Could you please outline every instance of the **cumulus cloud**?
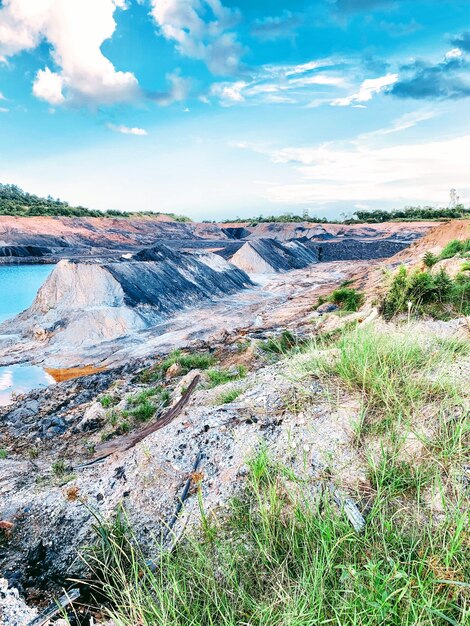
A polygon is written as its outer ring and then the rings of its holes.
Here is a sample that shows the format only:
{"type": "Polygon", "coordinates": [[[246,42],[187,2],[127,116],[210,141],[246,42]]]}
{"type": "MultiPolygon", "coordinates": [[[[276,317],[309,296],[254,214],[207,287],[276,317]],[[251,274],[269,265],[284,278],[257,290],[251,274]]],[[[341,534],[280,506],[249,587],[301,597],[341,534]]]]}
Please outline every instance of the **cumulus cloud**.
{"type": "Polygon", "coordinates": [[[43,70],[39,70],[37,73],[36,78],[33,84],[33,94],[38,98],[44,100],[52,105],[59,105],[65,103],[65,98],[62,92],[64,84],[64,79],[60,74],[53,72],[47,67],[43,70]]]}
{"type": "Polygon", "coordinates": [[[235,33],[230,30],[238,19],[238,12],[223,6],[220,0],[151,0],[152,6],[151,13],[162,35],[168,40],[173,41],[181,54],[205,62],[210,71],[218,75],[232,75],[238,71],[243,48],[238,41],[235,33]]]}
{"type": "Polygon", "coordinates": [[[4,0],[0,12],[0,59],[5,59],[21,52],[35,49],[43,40],[51,44],[51,55],[57,71],[46,67],[38,71],[33,86],[33,94],[53,105],[59,105],[67,102],[86,103],[109,103],[133,100],[139,93],[137,80],[132,73],[116,70],[111,62],[101,51],[102,43],[113,35],[116,25],[113,15],[117,7],[125,9],[124,0],[4,0]]]}
{"type": "Polygon", "coordinates": [[[460,49],[454,49],[447,53],[442,61],[434,64],[419,60],[402,67],[400,71],[400,77],[389,91],[393,95],[402,98],[427,99],[458,99],[470,96],[469,63],[460,52],[460,49]]]}
{"type": "Polygon", "coordinates": [[[356,105],[359,103],[370,101],[374,95],[384,91],[386,87],[394,84],[398,78],[398,74],[389,73],[381,77],[373,79],[367,79],[363,81],[359,89],[359,91],[349,96],[333,100],[331,104],[334,106],[343,106],[356,105]]]}
{"type": "Polygon", "coordinates": [[[123,125],[115,125],[111,123],[107,125],[109,129],[115,132],[128,135],[145,136],[148,134],[146,130],[142,128],[136,127],[130,127],[123,125]]]}

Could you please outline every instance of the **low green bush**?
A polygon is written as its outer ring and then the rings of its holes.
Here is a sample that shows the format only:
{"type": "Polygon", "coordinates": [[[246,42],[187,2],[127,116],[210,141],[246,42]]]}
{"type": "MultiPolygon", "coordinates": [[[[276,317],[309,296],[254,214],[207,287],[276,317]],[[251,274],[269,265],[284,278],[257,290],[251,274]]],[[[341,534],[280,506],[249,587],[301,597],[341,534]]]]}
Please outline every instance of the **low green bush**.
{"type": "Polygon", "coordinates": [[[451,258],[459,254],[463,255],[470,252],[470,239],[465,240],[453,240],[446,245],[441,252],[438,259],[444,259],[451,258]]]}
{"type": "Polygon", "coordinates": [[[209,379],[209,387],[214,387],[229,382],[240,379],[245,378],[247,374],[247,370],[245,366],[241,365],[232,370],[223,368],[211,369],[207,371],[207,375],[209,379]]]}
{"type": "Polygon", "coordinates": [[[403,265],[394,277],[390,288],[381,305],[381,312],[387,320],[399,313],[410,312],[421,315],[425,314],[444,319],[456,314],[470,315],[470,278],[461,273],[454,280],[442,269],[433,275],[429,271],[417,270],[409,272],[403,265]]]}
{"type": "Polygon", "coordinates": [[[433,266],[439,261],[439,257],[431,252],[427,251],[424,256],[423,259],[424,265],[429,268],[433,266]]]}
{"type": "Polygon", "coordinates": [[[364,301],[364,295],[352,288],[344,286],[333,291],[333,292],[329,299],[333,303],[339,306],[343,310],[349,312],[354,312],[358,310],[364,301]]]}

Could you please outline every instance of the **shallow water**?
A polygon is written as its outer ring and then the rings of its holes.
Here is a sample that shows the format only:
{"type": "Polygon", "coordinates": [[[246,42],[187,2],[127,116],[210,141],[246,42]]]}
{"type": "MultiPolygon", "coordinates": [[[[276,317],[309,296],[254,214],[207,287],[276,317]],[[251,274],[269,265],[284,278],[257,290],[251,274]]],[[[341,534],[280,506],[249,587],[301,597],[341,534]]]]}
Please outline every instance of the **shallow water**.
{"type": "MultiPolygon", "coordinates": [[[[32,303],[38,290],[52,271],[54,265],[0,265],[0,323],[14,316],[29,307],[32,303]]],[[[35,388],[47,386],[55,382],[53,377],[38,366],[27,364],[0,367],[0,406],[5,406],[11,401],[12,393],[20,394],[25,393],[35,388]]]]}
{"type": "Polygon", "coordinates": [[[22,394],[36,388],[45,387],[55,382],[54,378],[43,369],[42,367],[28,364],[17,364],[8,366],[0,367],[0,406],[8,405],[12,399],[12,394],[22,394]]]}
{"type": "Polygon", "coordinates": [[[31,305],[38,290],[52,271],[53,265],[41,264],[43,265],[0,265],[0,323],[26,309],[31,305]]]}

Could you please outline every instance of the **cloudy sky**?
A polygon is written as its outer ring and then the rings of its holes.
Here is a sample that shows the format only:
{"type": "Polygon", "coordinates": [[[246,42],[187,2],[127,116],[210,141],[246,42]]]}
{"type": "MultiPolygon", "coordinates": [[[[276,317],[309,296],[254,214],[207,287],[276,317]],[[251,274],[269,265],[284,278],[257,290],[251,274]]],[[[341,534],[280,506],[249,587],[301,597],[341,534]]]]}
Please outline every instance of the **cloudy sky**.
{"type": "Polygon", "coordinates": [[[160,0],[2,0],[0,6],[0,181],[15,183],[32,192],[57,197],[92,208],[175,211],[200,219],[292,212],[334,217],[361,208],[392,208],[412,204],[446,205],[451,187],[455,187],[463,201],[470,202],[470,0],[160,0]]]}

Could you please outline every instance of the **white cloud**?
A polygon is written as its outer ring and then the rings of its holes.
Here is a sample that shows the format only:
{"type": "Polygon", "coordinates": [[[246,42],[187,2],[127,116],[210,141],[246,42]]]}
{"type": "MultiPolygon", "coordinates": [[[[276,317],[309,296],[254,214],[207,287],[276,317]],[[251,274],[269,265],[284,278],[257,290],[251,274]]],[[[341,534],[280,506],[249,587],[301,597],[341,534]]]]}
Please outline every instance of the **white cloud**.
{"type": "Polygon", "coordinates": [[[59,105],[64,103],[65,98],[62,92],[64,84],[64,79],[60,74],[53,72],[47,67],[43,70],[39,70],[37,73],[36,78],[33,84],[33,93],[36,97],[45,101],[53,105],[59,105]]]}
{"type": "MultiPolygon", "coordinates": [[[[267,65],[259,67],[250,80],[214,83],[211,88],[210,95],[217,98],[223,106],[227,106],[247,102],[252,104],[283,103],[310,105],[312,96],[316,92],[325,90],[334,94],[335,90],[348,84],[344,75],[337,69],[338,61],[333,59],[324,59],[296,65],[267,65]]],[[[331,102],[331,96],[324,102],[331,102]]]]}
{"type": "Polygon", "coordinates": [[[379,93],[389,86],[395,83],[398,79],[398,74],[389,73],[384,76],[374,79],[366,79],[361,85],[358,92],[346,97],[335,99],[331,104],[334,106],[348,106],[354,103],[360,103],[370,101],[374,95],[379,93]]]}
{"type": "Polygon", "coordinates": [[[123,134],[130,135],[143,136],[147,136],[148,134],[146,130],[142,128],[136,127],[130,127],[123,125],[116,125],[109,123],[107,125],[110,130],[123,134]]]}
{"type": "Polygon", "coordinates": [[[211,95],[217,97],[223,106],[231,106],[229,105],[240,103],[246,101],[241,91],[249,84],[243,81],[238,81],[231,83],[217,83],[213,84],[210,91],[211,95]]]}
{"type": "Polygon", "coordinates": [[[411,113],[405,114],[394,120],[391,126],[366,133],[360,136],[361,139],[365,139],[371,137],[387,135],[409,129],[422,122],[436,117],[437,113],[436,111],[417,111],[411,113]]]}
{"type": "Polygon", "coordinates": [[[152,0],[152,8],[151,13],[163,36],[176,44],[178,50],[183,55],[204,61],[212,72],[219,75],[230,75],[237,71],[243,50],[234,33],[229,31],[237,19],[237,12],[223,6],[220,0],[152,0]]]}
{"type": "Polygon", "coordinates": [[[463,54],[462,50],[459,48],[455,48],[450,50],[446,53],[444,59],[448,60],[459,58],[460,58],[464,55],[463,54]]]}
{"type": "Polygon", "coordinates": [[[9,109],[5,107],[0,107],[0,113],[8,113],[9,111],[9,109]]]}
{"type": "Polygon", "coordinates": [[[176,102],[180,102],[186,99],[190,91],[191,85],[191,80],[182,77],[176,72],[167,75],[167,78],[170,83],[170,88],[167,92],[153,93],[148,94],[148,97],[157,103],[162,106],[167,106],[176,102]]]}
{"type": "Polygon", "coordinates": [[[52,71],[47,67],[37,73],[33,86],[33,94],[53,105],[58,105],[70,101],[81,103],[108,103],[133,100],[139,93],[137,80],[132,73],[117,71],[111,62],[101,51],[102,43],[113,35],[116,25],[113,15],[117,7],[125,8],[124,0],[4,0],[0,13],[0,59],[4,60],[20,52],[34,49],[44,40],[48,41],[52,48],[51,56],[59,71],[52,71]]]}
{"type": "Polygon", "coordinates": [[[446,199],[450,188],[458,188],[463,196],[470,197],[470,188],[466,156],[470,150],[470,135],[447,140],[423,143],[401,144],[387,147],[375,148],[360,139],[346,147],[332,143],[324,144],[317,147],[288,148],[268,152],[273,163],[291,164],[300,181],[292,184],[275,184],[268,187],[266,193],[271,201],[288,204],[389,201],[399,205],[414,203],[436,203],[446,199]]]}

